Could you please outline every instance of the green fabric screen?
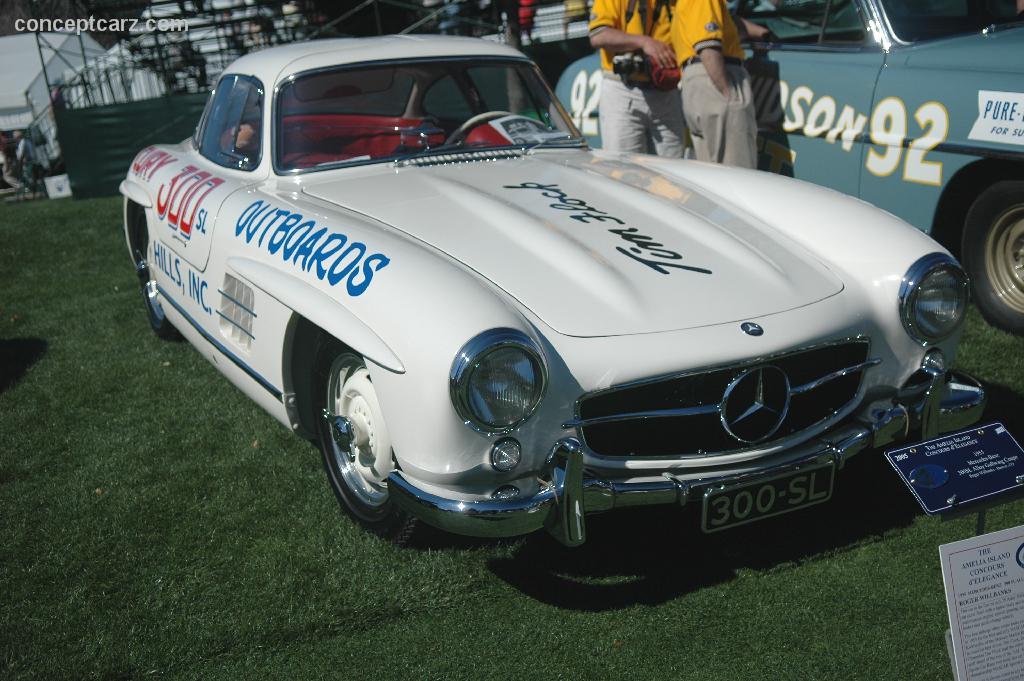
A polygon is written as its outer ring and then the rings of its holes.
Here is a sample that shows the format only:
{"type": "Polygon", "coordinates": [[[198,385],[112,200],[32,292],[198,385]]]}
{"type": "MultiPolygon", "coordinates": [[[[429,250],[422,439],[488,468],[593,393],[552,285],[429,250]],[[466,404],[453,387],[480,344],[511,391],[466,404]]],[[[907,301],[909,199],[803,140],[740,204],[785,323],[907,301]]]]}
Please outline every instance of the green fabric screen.
{"type": "Polygon", "coordinates": [[[208,94],[182,94],[129,103],[79,109],[56,111],[58,135],[74,197],[81,198],[115,195],[132,159],[143,147],[158,143],[178,143],[192,135],[199,119],[208,94]]]}

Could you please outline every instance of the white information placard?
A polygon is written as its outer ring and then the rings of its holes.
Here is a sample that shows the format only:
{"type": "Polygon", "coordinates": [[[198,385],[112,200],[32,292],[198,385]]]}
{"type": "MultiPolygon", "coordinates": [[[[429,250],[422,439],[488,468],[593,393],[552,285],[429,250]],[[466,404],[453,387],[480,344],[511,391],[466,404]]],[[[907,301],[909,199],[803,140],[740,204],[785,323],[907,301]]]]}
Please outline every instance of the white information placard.
{"type": "Polygon", "coordinates": [[[939,547],[956,671],[959,681],[1010,681],[1024,679],[1024,525],[944,545],[939,547]]]}

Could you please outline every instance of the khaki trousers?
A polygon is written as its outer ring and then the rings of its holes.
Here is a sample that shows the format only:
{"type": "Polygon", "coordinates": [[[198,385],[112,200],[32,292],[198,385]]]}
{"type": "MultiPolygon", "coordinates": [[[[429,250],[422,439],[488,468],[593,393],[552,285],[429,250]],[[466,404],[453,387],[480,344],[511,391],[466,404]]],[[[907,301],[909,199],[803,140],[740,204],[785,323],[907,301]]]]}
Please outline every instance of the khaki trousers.
{"type": "Polygon", "coordinates": [[[714,162],[732,166],[757,168],[756,140],[757,128],[754,103],[748,73],[741,65],[726,64],[729,86],[729,97],[725,98],[715,86],[700,62],[685,67],[682,77],[682,98],[685,103],[685,119],[690,132],[697,160],[714,162]]]}
{"type": "Polygon", "coordinates": [[[681,158],[684,146],[684,121],[681,101],[677,90],[666,90],[631,88],[623,84],[618,76],[606,75],[602,80],[598,115],[603,150],[643,153],[655,153],[662,157],[681,158]]]}

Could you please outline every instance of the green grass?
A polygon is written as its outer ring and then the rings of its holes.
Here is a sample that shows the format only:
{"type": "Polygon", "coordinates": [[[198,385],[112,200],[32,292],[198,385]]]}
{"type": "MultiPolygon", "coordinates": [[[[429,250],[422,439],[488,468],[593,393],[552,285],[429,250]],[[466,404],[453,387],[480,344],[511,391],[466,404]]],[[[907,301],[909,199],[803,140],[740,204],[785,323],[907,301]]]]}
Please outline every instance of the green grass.
{"type": "MultiPolygon", "coordinates": [[[[834,503],[720,535],[705,536],[695,529],[695,514],[668,507],[591,518],[586,546],[565,550],[543,534],[504,543],[427,537],[414,549],[398,550],[359,531],[338,510],[313,446],[294,437],[240,394],[187,344],[160,342],[150,334],[120,232],[118,199],[0,206],[0,357],[8,369],[28,365],[22,377],[0,393],[0,679],[258,678],[447,679],[947,679],[951,677],[942,636],[947,626],[937,546],[973,534],[974,517],[947,522],[925,516],[876,454],[859,456],[840,477],[834,503]]],[[[990,414],[1024,437],[1024,342],[991,329],[972,313],[958,364],[991,385],[990,414]]],[[[1024,523],[1024,501],[988,512],[990,531],[1024,523]]]]}

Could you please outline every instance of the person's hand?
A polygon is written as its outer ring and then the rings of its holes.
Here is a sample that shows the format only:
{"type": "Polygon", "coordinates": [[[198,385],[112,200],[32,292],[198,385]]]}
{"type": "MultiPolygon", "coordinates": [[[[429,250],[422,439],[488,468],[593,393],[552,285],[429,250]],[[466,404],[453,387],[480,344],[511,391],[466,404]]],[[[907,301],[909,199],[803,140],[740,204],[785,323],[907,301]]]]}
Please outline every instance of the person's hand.
{"type": "Polygon", "coordinates": [[[670,45],[650,37],[646,37],[642,47],[644,54],[655,64],[663,68],[671,68],[677,65],[674,51],[670,45]]]}
{"type": "Polygon", "coordinates": [[[245,152],[256,148],[255,129],[250,123],[242,123],[239,128],[235,144],[236,150],[245,152]]]}

